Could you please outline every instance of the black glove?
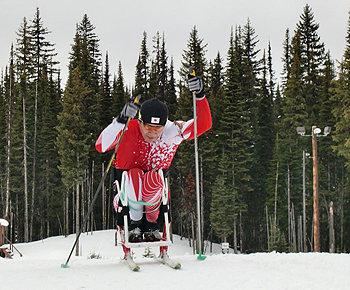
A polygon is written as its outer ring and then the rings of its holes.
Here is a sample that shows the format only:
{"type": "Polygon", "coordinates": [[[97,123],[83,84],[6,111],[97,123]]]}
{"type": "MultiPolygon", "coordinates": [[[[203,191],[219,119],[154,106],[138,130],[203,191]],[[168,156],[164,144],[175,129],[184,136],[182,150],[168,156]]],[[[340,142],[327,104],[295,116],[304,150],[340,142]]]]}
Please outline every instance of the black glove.
{"type": "Polygon", "coordinates": [[[202,78],[196,76],[190,75],[189,74],[188,80],[189,90],[196,93],[196,97],[198,98],[202,98],[205,94],[204,90],[204,86],[202,78]]]}
{"type": "Polygon", "coordinates": [[[121,112],[117,118],[118,123],[122,123],[126,124],[128,119],[129,118],[133,119],[136,115],[140,107],[138,104],[131,102],[124,104],[124,107],[121,112]]]}

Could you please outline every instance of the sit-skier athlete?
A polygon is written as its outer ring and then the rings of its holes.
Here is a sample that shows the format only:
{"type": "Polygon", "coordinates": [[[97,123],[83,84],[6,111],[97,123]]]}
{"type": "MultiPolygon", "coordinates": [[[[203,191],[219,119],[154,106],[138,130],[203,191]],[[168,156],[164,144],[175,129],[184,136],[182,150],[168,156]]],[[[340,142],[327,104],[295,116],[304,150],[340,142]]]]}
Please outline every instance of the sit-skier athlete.
{"type": "MultiPolygon", "coordinates": [[[[161,168],[166,177],[179,144],[185,140],[194,139],[194,120],[173,122],[168,120],[168,107],[158,99],[152,99],[144,102],[141,107],[133,102],[127,103],[118,117],[113,120],[111,124],[103,130],[95,144],[96,150],[101,153],[114,149],[128,119],[131,118],[120,144],[113,162],[115,178],[121,184],[122,171],[127,171],[125,179],[125,190],[132,205],[129,210],[129,242],[156,241],[161,239],[158,220],[162,189],[164,185],[158,172],[161,168]],[[134,118],[139,110],[138,119],[134,118]]],[[[196,92],[197,124],[197,137],[211,128],[212,122],[210,109],[204,93],[204,86],[201,78],[194,76],[188,80],[190,92],[196,92]]],[[[118,215],[118,198],[117,194],[113,202],[115,210],[118,215]]]]}

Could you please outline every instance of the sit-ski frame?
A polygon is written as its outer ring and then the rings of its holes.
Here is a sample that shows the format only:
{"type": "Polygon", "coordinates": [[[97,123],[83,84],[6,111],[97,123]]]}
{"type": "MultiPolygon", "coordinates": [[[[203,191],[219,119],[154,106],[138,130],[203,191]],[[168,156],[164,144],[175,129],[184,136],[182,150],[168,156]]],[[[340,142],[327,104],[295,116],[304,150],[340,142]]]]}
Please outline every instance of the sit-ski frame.
{"type": "MultiPolygon", "coordinates": [[[[128,223],[129,214],[124,214],[123,219],[124,217],[124,231],[121,226],[118,226],[121,238],[122,245],[127,248],[138,248],[155,247],[159,246],[160,247],[168,246],[173,243],[170,238],[170,225],[169,220],[168,211],[164,211],[164,221],[163,236],[160,241],[146,242],[134,242],[132,243],[128,241],[129,234],[128,223]]],[[[168,205],[168,186],[166,181],[164,178],[163,170],[159,170],[158,172],[164,185],[162,192],[162,204],[166,206],[168,205]]],[[[125,188],[124,185],[127,172],[125,170],[122,175],[121,186],[117,183],[117,189],[119,194],[121,194],[121,188],[125,188]]],[[[124,197],[122,200],[121,198],[123,207],[128,207],[128,195],[126,191],[124,193],[124,197]]]]}

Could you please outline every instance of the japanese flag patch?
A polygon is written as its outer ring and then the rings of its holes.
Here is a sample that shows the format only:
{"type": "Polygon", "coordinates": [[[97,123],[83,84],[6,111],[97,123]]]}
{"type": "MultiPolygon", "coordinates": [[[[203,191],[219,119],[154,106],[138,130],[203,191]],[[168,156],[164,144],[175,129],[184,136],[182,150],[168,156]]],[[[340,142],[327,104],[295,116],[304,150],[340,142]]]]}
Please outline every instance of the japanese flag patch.
{"type": "Polygon", "coordinates": [[[151,123],[154,124],[159,124],[160,122],[160,118],[158,117],[151,117],[151,123]]]}

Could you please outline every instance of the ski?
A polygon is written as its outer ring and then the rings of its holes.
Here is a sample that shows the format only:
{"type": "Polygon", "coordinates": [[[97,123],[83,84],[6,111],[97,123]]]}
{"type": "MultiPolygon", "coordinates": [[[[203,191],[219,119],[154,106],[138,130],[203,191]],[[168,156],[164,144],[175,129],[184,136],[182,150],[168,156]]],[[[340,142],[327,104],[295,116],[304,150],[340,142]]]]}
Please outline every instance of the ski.
{"type": "MultiPolygon", "coordinates": [[[[181,267],[181,263],[173,261],[167,254],[163,254],[161,257],[155,258],[157,261],[173,269],[180,269],[181,267]]],[[[140,266],[137,264],[136,264],[131,255],[132,254],[128,254],[123,260],[124,262],[131,270],[136,272],[140,270],[140,266]]]]}
{"type": "Polygon", "coordinates": [[[174,269],[180,269],[181,267],[181,263],[173,261],[166,253],[161,256],[162,257],[157,258],[157,260],[163,264],[168,266],[174,269]]]}
{"type": "Polygon", "coordinates": [[[140,269],[139,265],[136,264],[131,256],[130,252],[123,260],[132,271],[139,271],[140,269]]]}

